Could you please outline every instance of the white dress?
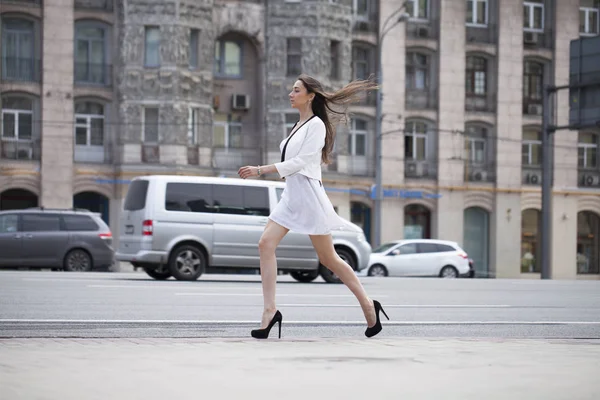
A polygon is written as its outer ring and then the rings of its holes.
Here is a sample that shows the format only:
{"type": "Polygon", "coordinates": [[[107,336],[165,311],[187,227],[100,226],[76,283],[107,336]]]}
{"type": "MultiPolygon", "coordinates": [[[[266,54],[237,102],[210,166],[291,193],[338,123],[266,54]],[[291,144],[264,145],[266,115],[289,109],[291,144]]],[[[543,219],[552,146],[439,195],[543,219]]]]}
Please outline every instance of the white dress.
{"type": "MultiPolygon", "coordinates": [[[[320,180],[310,178],[300,173],[296,173],[285,177],[285,188],[279,201],[269,218],[278,224],[294,232],[311,235],[323,235],[330,234],[332,230],[346,227],[349,223],[337,214],[320,180]]],[[[281,142],[280,147],[282,153],[287,138],[281,142]]]]}

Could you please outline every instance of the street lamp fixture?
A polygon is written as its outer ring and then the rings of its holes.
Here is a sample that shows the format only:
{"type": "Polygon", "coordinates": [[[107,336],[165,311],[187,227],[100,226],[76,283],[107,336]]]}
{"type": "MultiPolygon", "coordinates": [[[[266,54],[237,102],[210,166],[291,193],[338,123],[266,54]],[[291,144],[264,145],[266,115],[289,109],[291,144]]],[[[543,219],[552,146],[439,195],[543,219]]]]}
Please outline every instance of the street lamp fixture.
{"type": "Polygon", "coordinates": [[[382,57],[383,41],[388,32],[399,24],[404,22],[410,19],[410,15],[404,11],[409,1],[405,1],[402,6],[392,13],[383,24],[380,30],[378,40],[377,74],[376,76],[379,89],[377,92],[376,113],[376,176],[374,206],[375,204],[374,221],[374,247],[381,246],[381,213],[383,196],[382,177],[382,80],[382,57]]]}

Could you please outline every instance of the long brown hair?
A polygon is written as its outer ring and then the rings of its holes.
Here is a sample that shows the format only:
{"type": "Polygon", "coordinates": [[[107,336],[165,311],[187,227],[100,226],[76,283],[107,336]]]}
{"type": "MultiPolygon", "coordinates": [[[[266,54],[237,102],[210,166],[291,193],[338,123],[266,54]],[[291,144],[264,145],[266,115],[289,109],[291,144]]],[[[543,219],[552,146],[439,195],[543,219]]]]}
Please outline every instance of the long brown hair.
{"type": "Polygon", "coordinates": [[[312,77],[302,73],[298,78],[304,85],[308,93],[316,93],[312,103],[312,112],[324,122],[326,129],[325,145],[322,151],[322,162],[326,164],[330,163],[329,157],[333,149],[336,134],[335,125],[342,120],[347,120],[347,109],[350,104],[361,100],[361,94],[368,91],[378,89],[377,84],[372,80],[356,80],[351,82],[342,88],[332,93],[325,92],[320,82],[312,77]]]}

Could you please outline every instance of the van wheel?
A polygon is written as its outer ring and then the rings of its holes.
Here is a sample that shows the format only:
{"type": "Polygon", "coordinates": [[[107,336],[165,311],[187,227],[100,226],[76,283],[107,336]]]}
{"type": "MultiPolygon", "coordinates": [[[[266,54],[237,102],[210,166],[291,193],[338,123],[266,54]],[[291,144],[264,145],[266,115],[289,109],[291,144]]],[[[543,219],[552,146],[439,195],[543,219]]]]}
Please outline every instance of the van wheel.
{"type": "MultiPolygon", "coordinates": [[[[326,282],[331,283],[342,283],[341,279],[324,265],[320,264],[319,271],[321,276],[326,282]]],[[[356,271],[356,262],[351,252],[342,248],[336,248],[336,251],[339,257],[349,265],[352,269],[352,270],[356,271]]]]}
{"type": "Polygon", "coordinates": [[[167,265],[161,265],[155,268],[151,267],[143,267],[144,271],[151,277],[157,280],[165,280],[172,276],[167,265]]]}
{"type": "Polygon", "coordinates": [[[92,260],[89,254],[85,250],[79,249],[74,249],[65,256],[64,263],[63,267],[65,271],[71,271],[69,272],[77,271],[86,272],[92,270],[92,260]]]}
{"type": "Polygon", "coordinates": [[[290,273],[291,276],[296,280],[300,282],[307,283],[314,281],[319,275],[319,271],[295,271],[290,273]]]}
{"type": "Polygon", "coordinates": [[[198,279],[204,271],[206,264],[206,259],[202,251],[198,247],[191,245],[183,245],[176,248],[171,254],[169,261],[169,270],[172,276],[177,280],[190,281],[198,279]]]}

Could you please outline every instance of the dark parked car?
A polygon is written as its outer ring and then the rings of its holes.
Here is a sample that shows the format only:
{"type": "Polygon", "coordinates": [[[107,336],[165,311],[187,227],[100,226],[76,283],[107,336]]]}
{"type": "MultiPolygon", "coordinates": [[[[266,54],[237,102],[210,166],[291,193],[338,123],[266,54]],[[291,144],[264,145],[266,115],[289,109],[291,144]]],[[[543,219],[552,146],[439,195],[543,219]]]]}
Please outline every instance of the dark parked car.
{"type": "Polygon", "coordinates": [[[21,210],[0,211],[0,267],[40,267],[58,269],[63,269],[67,271],[89,271],[93,269],[104,269],[110,267],[114,261],[114,251],[112,247],[112,235],[109,228],[97,213],[93,213],[86,210],[72,210],[34,208],[21,210]]]}

